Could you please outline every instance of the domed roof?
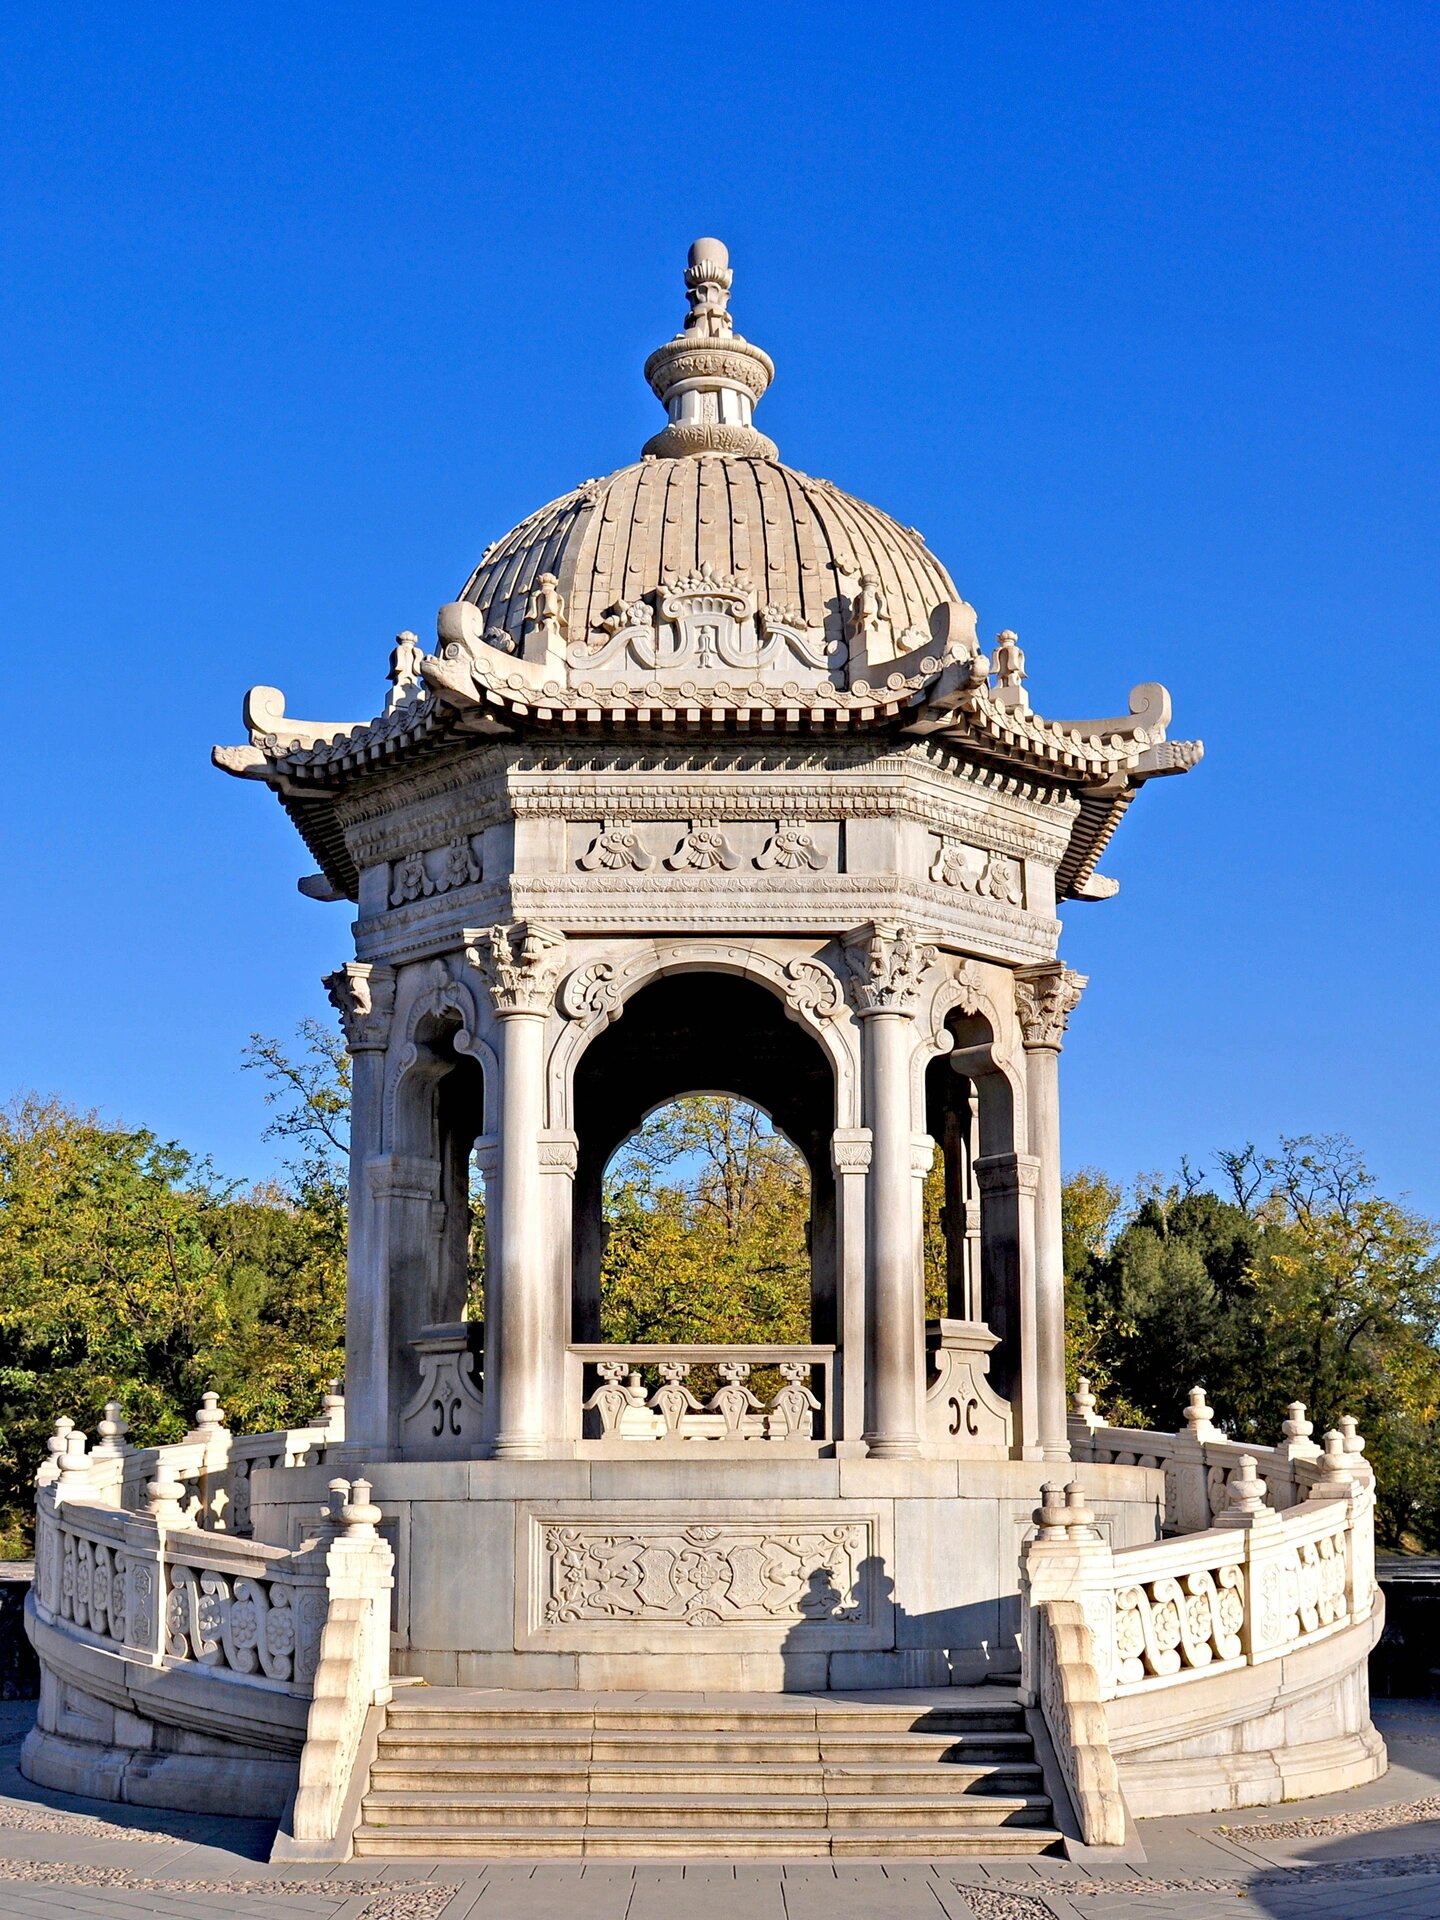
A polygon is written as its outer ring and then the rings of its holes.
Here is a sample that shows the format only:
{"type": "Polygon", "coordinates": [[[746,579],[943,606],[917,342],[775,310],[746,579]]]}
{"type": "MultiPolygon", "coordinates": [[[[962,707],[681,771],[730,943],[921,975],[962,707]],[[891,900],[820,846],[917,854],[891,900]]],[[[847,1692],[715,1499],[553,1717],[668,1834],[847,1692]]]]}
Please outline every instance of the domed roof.
{"type": "Polygon", "coordinates": [[[799,616],[797,624],[838,643],[846,639],[863,581],[888,624],[895,654],[973,633],[973,613],[961,600],[946,570],[915,531],[832,485],[767,458],[707,451],[675,458],[649,457],[581,487],[540,509],[488,550],[460,597],[478,610],[489,644],[518,652],[537,583],[551,575],[563,602],[570,641],[604,639],[607,619],[697,572],[752,582],[755,605],[799,616]]]}
{"type": "Polygon", "coordinates": [[[856,637],[872,667],[938,642],[974,651],[974,616],[918,533],[832,485],[781,464],[775,444],[753,426],[753,410],[775,375],[770,356],[735,332],[728,305],[732,275],[724,243],[705,237],[692,245],[684,278],[689,309],[682,330],[648,357],[645,375],[667,410],[668,424],[646,444],[641,461],[583,486],[542,508],[488,550],[462,592],[468,632],[501,651],[521,654],[539,591],[565,634],[573,667],[597,661],[620,625],[653,627],[667,594],[700,583],[743,594],[747,619],[806,633],[814,667],[842,665],[856,637]]]}

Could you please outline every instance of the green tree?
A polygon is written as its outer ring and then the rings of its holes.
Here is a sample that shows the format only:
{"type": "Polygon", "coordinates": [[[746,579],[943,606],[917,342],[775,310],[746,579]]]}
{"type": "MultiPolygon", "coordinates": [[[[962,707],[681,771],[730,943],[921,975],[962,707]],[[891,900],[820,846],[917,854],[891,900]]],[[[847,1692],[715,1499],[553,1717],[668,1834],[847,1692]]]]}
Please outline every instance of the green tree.
{"type": "Polygon", "coordinates": [[[655,1113],[612,1160],[605,1184],[606,1246],[602,1269],[602,1334],[606,1340],[692,1342],[805,1342],[810,1335],[810,1278],[807,1245],[809,1172],[803,1156],[755,1107],[724,1096],[686,1096],[655,1113]]]}

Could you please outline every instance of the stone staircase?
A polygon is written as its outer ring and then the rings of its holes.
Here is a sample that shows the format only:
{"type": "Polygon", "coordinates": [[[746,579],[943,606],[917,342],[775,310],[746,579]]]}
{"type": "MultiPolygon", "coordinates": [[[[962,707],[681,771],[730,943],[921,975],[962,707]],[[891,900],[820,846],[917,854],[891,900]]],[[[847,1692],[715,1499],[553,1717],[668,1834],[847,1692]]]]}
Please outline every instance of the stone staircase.
{"type": "Polygon", "coordinates": [[[397,1692],[379,1737],[353,1845],[357,1857],[474,1856],[748,1857],[1017,1855],[1045,1852],[1061,1840],[1021,1708],[1010,1693],[991,1687],[867,1695],[586,1695],[410,1688],[397,1692]]]}

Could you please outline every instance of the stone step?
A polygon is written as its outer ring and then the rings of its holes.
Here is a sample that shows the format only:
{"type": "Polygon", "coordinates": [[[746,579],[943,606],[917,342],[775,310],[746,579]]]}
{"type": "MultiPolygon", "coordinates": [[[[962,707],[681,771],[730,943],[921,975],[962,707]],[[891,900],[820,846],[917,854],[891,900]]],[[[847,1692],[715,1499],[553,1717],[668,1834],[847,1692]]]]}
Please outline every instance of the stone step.
{"type": "Polygon", "coordinates": [[[794,1794],[734,1792],[697,1799],[687,1793],[517,1792],[370,1791],[364,1801],[364,1824],[367,1829],[440,1827],[571,1826],[597,1825],[650,1830],[752,1827],[769,1829],[879,1827],[943,1829],[959,1825],[978,1829],[1015,1825],[1049,1825],[1052,1809],[1044,1794],[983,1795],[846,1793],[834,1792],[794,1794]]]}
{"type": "Polygon", "coordinates": [[[620,1735],[566,1730],[531,1732],[513,1727],[483,1731],[414,1725],[399,1728],[387,1725],[378,1738],[382,1760],[440,1761],[531,1760],[560,1763],[682,1765],[715,1761],[736,1764],[755,1762],[831,1763],[954,1761],[965,1764],[1029,1756],[1030,1735],[1016,1730],[949,1733],[871,1733],[829,1730],[788,1733],[685,1733],[646,1729],[620,1735]]]}
{"type": "Polygon", "coordinates": [[[425,1826],[414,1828],[357,1829],[353,1845],[356,1858],[509,1858],[540,1859],[582,1856],[640,1860],[671,1856],[695,1859],[757,1858],[806,1859],[827,1857],[882,1858],[1032,1857],[1057,1847],[1062,1837],[1056,1829],[1043,1826],[1018,1826],[995,1829],[856,1827],[837,1833],[819,1829],[775,1833],[752,1827],[700,1830],[689,1827],[653,1831],[642,1838],[633,1830],[595,1825],[582,1828],[425,1826]]]}
{"type": "Polygon", "coordinates": [[[402,1696],[391,1704],[387,1724],[392,1729],[440,1728],[481,1733],[511,1729],[521,1732],[559,1731],[622,1734],[650,1731],[690,1735],[705,1733],[796,1734],[857,1732],[875,1735],[935,1735],[990,1731],[1024,1731],[1023,1710],[1009,1702],[983,1701],[956,1707],[910,1709],[892,1706],[827,1706],[820,1711],[776,1713],[767,1709],[712,1706],[572,1710],[458,1705],[440,1701],[419,1703],[402,1696]]]}
{"type": "Polygon", "coordinates": [[[506,1792],[567,1791],[626,1794],[654,1791],[700,1795],[766,1791],[784,1795],[835,1792],[895,1794],[955,1794],[1033,1792],[1042,1786],[1041,1768],[1033,1761],[1013,1760],[984,1765],[907,1765],[888,1762],[834,1765],[812,1760],[807,1764],[717,1762],[690,1766],[483,1760],[462,1765],[453,1755],[422,1763],[379,1757],[371,1768],[370,1784],[372,1792],[506,1792]]]}

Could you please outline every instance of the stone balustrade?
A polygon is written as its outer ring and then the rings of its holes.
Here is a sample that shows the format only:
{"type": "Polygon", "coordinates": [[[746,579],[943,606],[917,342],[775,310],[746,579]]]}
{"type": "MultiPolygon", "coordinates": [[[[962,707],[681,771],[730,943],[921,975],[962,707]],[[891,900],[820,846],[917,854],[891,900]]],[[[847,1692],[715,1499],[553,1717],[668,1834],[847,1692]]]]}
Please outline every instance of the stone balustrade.
{"type": "MultiPolygon", "coordinates": [[[[1291,1463],[1303,1493],[1282,1511],[1270,1504],[1255,1454],[1226,1443],[1234,1460],[1223,1486],[1223,1506],[1211,1487],[1214,1524],[1142,1545],[1113,1550],[1098,1528],[1079,1481],[1046,1485],[1023,1560],[1023,1682],[1048,1719],[1057,1750],[1074,1741],[1074,1728],[1059,1721],[1059,1703],[1093,1695],[1103,1704],[1209,1675],[1261,1665],[1369,1620],[1375,1602],[1373,1477],[1361,1459],[1362,1444],[1352,1422],[1291,1463]],[[1066,1633],[1054,1631],[1053,1603],[1065,1603],[1066,1633]],[[1053,1670],[1058,1662],[1076,1666],[1073,1675],[1053,1670]]],[[[1150,1461],[1164,1463],[1169,1435],[1141,1435],[1150,1461]]],[[[1221,1463],[1212,1455],[1206,1473],[1221,1463]]]]}
{"type": "MultiPolygon", "coordinates": [[[[1227,1483],[1243,1455],[1253,1456],[1267,1486],[1269,1505],[1282,1512],[1305,1500],[1322,1476],[1322,1447],[1311,1438],[1313,1430],[1302,1403],[1291,1402],[1276,1445],[1270,1447],[1229,1439],[1216,1424],[1202,1388],[1191,1389],[1182,1426],[1174,1434],[1106,1425],[1099,1415],[1087,1381],[1080,1380],[1067,1428],[1072,1460],[1164,1470],[1165,1478],[1165,1531],[1190,1534],[1211,1526],[1228,1505],[1227,1483]]],[[[1372,1477],[1354,1419],[1346,1416],[1337,1429],[1349,1466],[1362,1478],[1372,1477]]]]}
{"type": "Polygon", "coordinates": [[[832,1440],[837,1358],[834,1346],[664,1344],[575,1344],[568,1349],[567,1399],[575,1438],[583,1446],[769,1443],[811,1450],[832,1440]],[[693,1388],[715,1381],[703,1398],[693,1388]],[[755,1389],[769,1384],[764,1398],[755,1389]]]}
{"type": "MultiPolygon", "coordinates": [[[[381,1517],[365,1481],[333,1480],[328,1505],[316,1510],[309,1537],[292,1550],[259,1542],[226,1529],[227,1511],[197,1496],[195,1475],[181,1477],[215,1441],[213,1435],[144,1451],[155,1465],[140,1512],[120,1504],[126,1475],[144,1455],[125,1449],[107,1408],[108,1433],[88,1452],[84,1434],[65,1422],[39,1476],[32,1632],[45,1669],[64,1680],[68,1698],[91,1700],[92,1715],[133,1703],[140,1668],[145,1720],[173,1727],[181,1740],[214,1723],[251,1768],[245,1779],[255,1792],[276,1791],[263,1768],[284,1764],[267,1756],[305,1753],[298,1799],[308,1841],[330,1843],[368,1715],[389,1698],[389,1597],[393,1582],[393,1553],[376,1529],[381,1517]]],[[[27,1740],[21,1764],[29,1777],[57,1784],[78,1764],[56,1711],[57,1696],[42,1695],[40,1722],[27,1740]]],[[[245,1459],[275,1463],[300,1450],[301,1433],[267,1436],[245,1459]]],[[[203,1773],[213,1762],[181,1746],[166,1764],[203,1773]]]]}
{"type": "MultiPolygon", "coordinates": [[[[344,1399],[334,1382],[313,1422],[300,1428],[255,1435],[234,1435],[225,1423],[226,1416],[213,1392],[204,1395],[193,1427],[183,1440],[152,1447],[131,1447],[120,1408],[112,1402],[98,1428],[98,1441],[89,1454],[91,1484],[96,1499],[134,1513],[144,1508],[147,1486],[160,1475],[181,1482],[186,1512],[195,1525],[207,1531],[249,1535],[252,1474],[259,1468],[324,1464],[328,1450],[344,1441],[344,1399]]],[[[60,1443],[73,1424],[64,1417],[55,1424],[60,1443]]],[[[42,1467],[39,1480],[44,1484],[48,1468],[42,1467]]],[[[56,1438],[46,1444],[56,1453],[56,1438]]]]}

